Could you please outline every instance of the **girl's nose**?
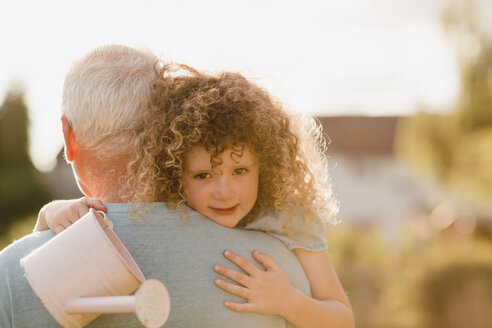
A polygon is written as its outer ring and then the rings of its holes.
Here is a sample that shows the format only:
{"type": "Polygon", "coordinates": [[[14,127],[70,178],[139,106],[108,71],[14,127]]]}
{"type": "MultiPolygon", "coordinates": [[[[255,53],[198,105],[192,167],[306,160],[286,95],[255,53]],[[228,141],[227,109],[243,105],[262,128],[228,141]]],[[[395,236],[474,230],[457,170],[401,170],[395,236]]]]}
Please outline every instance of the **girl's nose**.
{"type": "Polygon", "coordinates": [[[228,200],[233,198],[234,197],[234,193],[230,179],[224,178],[218,180],[215,188],[212,194],[213,197],[218,200],[228,200]]]}

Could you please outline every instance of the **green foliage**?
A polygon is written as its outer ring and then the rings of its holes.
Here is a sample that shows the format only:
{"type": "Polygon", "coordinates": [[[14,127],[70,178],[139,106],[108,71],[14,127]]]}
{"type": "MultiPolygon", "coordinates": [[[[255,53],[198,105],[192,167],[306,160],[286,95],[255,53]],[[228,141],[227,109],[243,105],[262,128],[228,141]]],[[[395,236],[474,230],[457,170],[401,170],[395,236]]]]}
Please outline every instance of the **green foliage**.
{"type": "Polygon", "coordinates": [[[478,52],[473,56],[461,54],[461,88],[458,100],[454,108],[446,115],[434,115],[423,112],[402,121],[400,125],[396,140],[396,152],[403,159],[447,189],[469,201],[472,206],[476,206],[487,212],[492,213],[492,168],[492,41],[479,29],[475,19],[477,15],[473,11],[474,7],[466,3],[467,15],[449,10],[445,18],[448,30],[452,31],[462,43],[458,42],[459,50],[463,48],[463,42],[473,40],[478,52]]]}
{"type": "Polygon", "coordinates": [[[368,328],[378,327],[376,320],[384,285],[384,271],[376,269],[383,266],[385,261],[383,245],[381,239],[380,231],[366,229],[345,228],[338,226],[329,229],[327,236],[329,243],[329,247],[328,251],[353,307],[357,327],[368,328]]]}
{"type": "Polygon", "coordinates": [[[19,217],[14,220],[13,221],[9,229],[2,235],[0,235],[0,251],[9,245],[16,240],[22,237],[31,233],[35,225],[37,218],[37,214],[31,214],[24,217],[19,217]]]}
{"type": "Polygon", "coordinates": [[[474,199],[486,201],[492,198],[492,126],[478,129],[464,136],[462,140],[458,143],[456,148],[460,155],[453,161],[453,169],[450,179],[454,186],[467,193],[467,195],[474,199]]]}
{"type": "Polygon", "coordinates": [[[0,209],[2,213],[0,216],[0,235],[4,234],[14,219],[20,216],[29,214],[37,210],[47,200],[43,189],[38,181],[39,172],[35,170],[30,160],[28,153],[28,112],[23,97],[22,93],[12,91],[9,92],[0,108],[0,209]]]}
{"type": "Polygon", "coordinates": [[[425,174],[429,175],[442,182],[446,182],[452,169],[454,159],[456,155],[455,146],[459,139],[456,117],[438,115],[422,112],[401,122],[399,126],[395,142],[396,154],[415,167],[422,170],[425,174]]]}
{"type": "Polygon", "coordinates": [[[382,229],[377,227],[336,227],[327,232],[328,250],[337,272],[351,302],[358,328],[432,328],[436,327],[453,328],[471,328],[492,327],[490,319],[490,309],[492,305],[492,239],[481,237],[478,233],[466,235],[448,235],[444,233],[436,233],[431,236],[423,237],[409,224],[398,246],[385,245],[382,229]]]}
{"type": "Polygon", "coordinates": [[[421,293],[421,305],[426,314],[427,327],[459,328],[461,327],[476,328],[486,328],[492,326],[492,313],[490,310],[492,307],[492,266],[489,264],[473,263],[455,263],[428,274],[422,284],[421,293]]]}
{"type": "Polygon", "coordinates": [[[0,109],[0,170],[3,171],[14,169],[25,169],[30,167],[30,163],[27,150],[28,140],[27,130],[28,126],[28,119],[27,108],[24,102],[22,94],[11,90],[7,95],[0,109]]]}
{"type": "Polygon", "coordinates": [[[471,132],[485,128],[492,127],[492,41],[488,41],[481,46],[481,50],[479,54],[475,59],[464,65],[461,75],[462,83],[462,89],[456,112],[457,117],[460,122],[460,126],[463,132],[471,132]]]}

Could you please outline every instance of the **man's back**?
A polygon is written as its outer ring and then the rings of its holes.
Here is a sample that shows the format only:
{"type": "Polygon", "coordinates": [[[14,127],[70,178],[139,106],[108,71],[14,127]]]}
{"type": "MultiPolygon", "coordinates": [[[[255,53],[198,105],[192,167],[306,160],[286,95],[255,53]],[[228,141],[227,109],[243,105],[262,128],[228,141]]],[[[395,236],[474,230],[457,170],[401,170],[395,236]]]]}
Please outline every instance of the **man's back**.
{"type": "MultiPolygon", "coordinates": [[[[188,220],[178,220],[179,213],[168,210],[164,203],[155,203],[144,219],[135,221],[128,218],[128,208],[126,204],[106,204],[108,208],[108,216],[113,222],[115,231],[139,265],[146,278],[154,278],[163,282],[168,289],[171,299],[171,313],[165,327],[285,327],[287,322],[280,316],[269,316],[253,313],[238,313],[225,308],[222,303],[228,299],[241,301],[241,299],[222,291],[214,285],[214,279],[219,276],[213,271],[213,264],[221,264],[233,267],[221,254],[226,249],[230,249],[251,260],[251,251],[255,249],[271,255],[285,271],[292,285],[309,294],[309,284],[299,263],[292,252],[288,251],[281,242],[263,233],[222,227],[191,211],[188,220]]],[[[52,237],[52,232],[44,232],[37,236],[29,236],[2,252],[0,260],[0,294],[2,305],[0,309],[0,325],[9,327],[12,321],[14,327],[52,327],[56,324],[45,310],[23,277],[19,262],[22,253],[26,254],[33,248],[52,237]],[[4,304],[11,296],[10,304],[4,304]],[[10,318],[10,306],[12,310],[12,318],[10,318]]],[[[116,314],[114,315],[102,315],[92,322],[88,327],[136,327],[141,326],[134,315],[116,314]]]]}

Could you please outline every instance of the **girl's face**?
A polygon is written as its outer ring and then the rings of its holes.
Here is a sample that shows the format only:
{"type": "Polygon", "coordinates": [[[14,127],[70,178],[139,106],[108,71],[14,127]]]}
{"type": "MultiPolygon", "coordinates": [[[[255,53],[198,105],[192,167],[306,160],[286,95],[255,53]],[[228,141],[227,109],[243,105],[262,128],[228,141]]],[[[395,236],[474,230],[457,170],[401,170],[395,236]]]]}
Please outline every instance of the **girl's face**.
{"type": "Polygon", "coordinates": [[[192,208],[218,224],[228,227],[233,227],[250,212],[256,202],[258,191],[259,165],[256,156],[245,146],[241,157],[239,152],[228,149],[219,154],[218,158],[222,163],[212,169],[211,160],[211,154],[202,147],[194,147],[185,157],[185,168],[183,176],[186,202],[192,208]]]}

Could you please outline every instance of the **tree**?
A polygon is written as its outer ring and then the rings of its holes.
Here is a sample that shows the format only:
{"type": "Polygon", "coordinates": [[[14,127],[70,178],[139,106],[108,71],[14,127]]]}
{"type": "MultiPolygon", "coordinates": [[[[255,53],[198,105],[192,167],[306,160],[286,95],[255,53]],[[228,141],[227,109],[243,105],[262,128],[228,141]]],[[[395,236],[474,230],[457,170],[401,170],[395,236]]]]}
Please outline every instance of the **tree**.
{"type": "Polygon", "coordinates": [[[10,90],[7,94],[3,103],[0,108],[0,208],[1,212],[0,217],[0,235],[4,233],[13,221],[21,216],[33,213],[47,200],[45,193],[38,180],[38,173],[31,162],[28,153],[28,111],[24,101],[23,93],[15,90],[10,90]]]}
{"type": "Polygon", "coordinates": [[[397,153],[421,172],[424,172],[447,190],[459,195],[473,205],[478,206],[488,212],[492,211],[492,144],[492,39],[479,18],[479,11],[474,3],[469,1],[455,2],[446,9],[443,16],[444,25],[456,47],[460,66],[461,89],[457,102],[447,115],[439,115],[422,112],[402,122],[396,143],[397,153]]]}

